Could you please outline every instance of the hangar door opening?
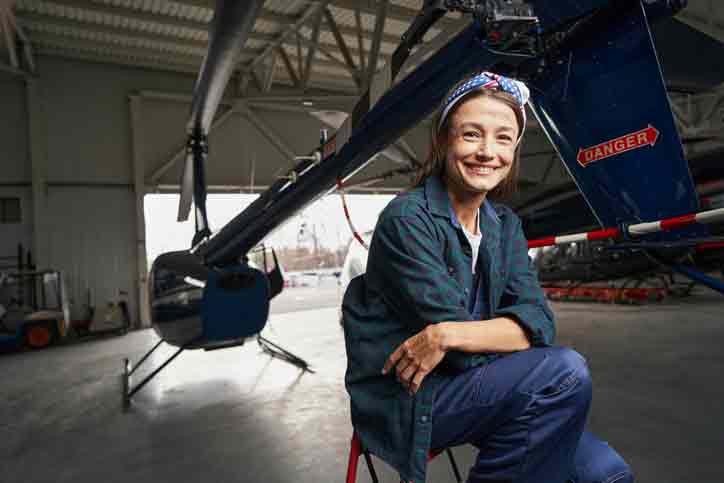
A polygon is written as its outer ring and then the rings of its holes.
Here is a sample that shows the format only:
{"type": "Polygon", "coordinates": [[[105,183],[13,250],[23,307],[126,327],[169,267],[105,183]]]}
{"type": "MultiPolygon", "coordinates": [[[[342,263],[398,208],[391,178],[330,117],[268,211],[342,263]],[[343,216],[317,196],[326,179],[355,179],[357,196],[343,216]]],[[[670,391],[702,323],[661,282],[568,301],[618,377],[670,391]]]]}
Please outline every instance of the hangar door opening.
{"type": "MultiPolygon", "coordinates": [[[[265,245],[275,248],[289,284],[310,285],[321,279],[320,274],[338,274],[352,241],[352,233],[344,212],[340,195],[333,194],[322,198],[307,207],[266,238],[265,245]]],[[[146,242],[147,264],[148,269],[156,257],[165,252],[188,249],[194,234],[193,214],[183,223],[176,222],[179,199],[179,194],[150,194],[145,196],[146,242]]],[[[364,195],[345,195],[354,228],[361,234],[372,232],[381,211],[393,197],[392,195],[364,195]]],[[[212,232],[216,232],[256,199],[256,194],[227,194],[208,194],[207,209],[212,232]]]]}

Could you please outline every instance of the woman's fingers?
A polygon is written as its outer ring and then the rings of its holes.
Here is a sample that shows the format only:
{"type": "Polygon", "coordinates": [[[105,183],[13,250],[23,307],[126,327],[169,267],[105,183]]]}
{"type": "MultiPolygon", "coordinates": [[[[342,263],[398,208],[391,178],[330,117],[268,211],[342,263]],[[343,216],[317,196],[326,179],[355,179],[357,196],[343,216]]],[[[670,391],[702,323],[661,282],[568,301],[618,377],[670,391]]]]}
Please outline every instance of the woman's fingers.
{"type": "Polygon", "coordinates": [[[398,362],[402,357],[404,353],[404,346],[402,345],[396,349],[390,356],[386,362],[383,368],[382,373],[387,374],[398,362]]]}
{"type": "Polygon", "coordinates": [[[410,384],[413,378],[419,367],[419,364],[415,363],[410,363],[402,370],[398,370],[398,378],[405,388],[409,390],[410,384]]]}
{"type": "Polygon", "coordinates": [[[409,386],[408,390],[411,394],[415,394],[419,389],[422,383],[428,372],[420,369],[415,374],[409,386]]]}
{"type": "Polygon", "coordinates": [[[402,380],[402,373],[413,363],[413,359],[406,357],[402,357],[398,362],[396,366],[396,371],[398,380],[402,380]]]}
{"type": "Polygon", "coordinates": [[[443,353],[437,354],[440,350],[430,345],[430,341],[425,332],[414,336],[407,340],[396,349],[390,356],[386,362],[383,369],[383,374],[388,374],[394,367],[397,378],[403,386],[411,395],[417,392],[427,374],[435,367],[444,354],[443,353]],[[437,359],[431,365],[431,358],[437,359]]]}

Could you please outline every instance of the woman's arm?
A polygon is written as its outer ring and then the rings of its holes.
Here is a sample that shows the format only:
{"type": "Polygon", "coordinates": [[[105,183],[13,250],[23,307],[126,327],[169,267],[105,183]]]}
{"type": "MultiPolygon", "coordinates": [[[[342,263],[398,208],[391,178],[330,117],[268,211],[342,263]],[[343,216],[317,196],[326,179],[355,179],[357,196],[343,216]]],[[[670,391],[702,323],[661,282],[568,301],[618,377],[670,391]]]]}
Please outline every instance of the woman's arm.
{"type": "Polygon", "coordinates": [[[490,320],[474,321],[469,321],[463,324],[446,322],[439,324],[434,328],[438,333],[439,342],[442,350],[446,352],[453,350],[468,353],[488,353],[521,351],[531,347],[530,341],[519,323],[509,317],[499,317],[490,320]]]}
{"type": "Polygon", "coordinates": [[[511,244],[511,251],[509,259],[509,273],[506,285],[498,305],[494,311],[494,316],[507,318],[512,320],[520,326],[526,335],[532,346],[552,346],[555,336],[555,327],[554,316],[547,302],[539,282],[537,273],[528,256],[528,243],[523,232],[520,219],[511,212],[514,219],[514,224],[510,238],[507,242],[511,244]]]}
{"type": "Polygon", "coordinates": [[[394,368],[397,378],[410,394],[414,394],[419,388],[426,376],[440,363],[447,352],[453,350],[469,353],[492,352],[511,352],[524,350],[530,347],[530,343],[522,327],[511,318],[502,317],[484,321],[469,321],[465,323],[446,322],[430,325],[414,336],[408,339],[393,352],[384,365],[383,373],[388,373],[394,368]]]}

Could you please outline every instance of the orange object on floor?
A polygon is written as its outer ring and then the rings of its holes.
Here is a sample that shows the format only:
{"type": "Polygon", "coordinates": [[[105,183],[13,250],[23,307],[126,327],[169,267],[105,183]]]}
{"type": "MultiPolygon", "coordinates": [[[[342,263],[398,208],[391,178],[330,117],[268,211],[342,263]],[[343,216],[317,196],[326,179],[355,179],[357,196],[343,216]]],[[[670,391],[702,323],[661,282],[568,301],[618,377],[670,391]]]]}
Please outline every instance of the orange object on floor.
{"type": "Polygon", "coordinates": [[[34,349],[46,347],[50,344],[52,337],[50,331],[47,327],[41,326],[34,326],[29,329],[26,334],[26,339],[29,346],[34,349]]]}

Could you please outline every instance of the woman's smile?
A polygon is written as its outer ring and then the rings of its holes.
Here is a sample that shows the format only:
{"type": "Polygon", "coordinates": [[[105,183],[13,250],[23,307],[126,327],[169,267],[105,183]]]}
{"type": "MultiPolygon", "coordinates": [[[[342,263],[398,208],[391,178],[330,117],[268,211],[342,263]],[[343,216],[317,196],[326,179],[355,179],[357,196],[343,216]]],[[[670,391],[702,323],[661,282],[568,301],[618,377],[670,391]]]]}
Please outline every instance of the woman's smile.
{"type": "Polygon", "coordinates": [[[495,167],[481,165],[474,163],[464,163],[466,170],[470,175],[475,176],[487,176],[495,172],[499,168],[495,167]]]}

